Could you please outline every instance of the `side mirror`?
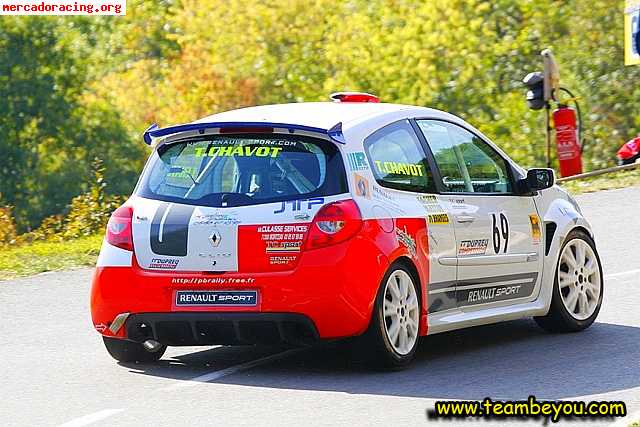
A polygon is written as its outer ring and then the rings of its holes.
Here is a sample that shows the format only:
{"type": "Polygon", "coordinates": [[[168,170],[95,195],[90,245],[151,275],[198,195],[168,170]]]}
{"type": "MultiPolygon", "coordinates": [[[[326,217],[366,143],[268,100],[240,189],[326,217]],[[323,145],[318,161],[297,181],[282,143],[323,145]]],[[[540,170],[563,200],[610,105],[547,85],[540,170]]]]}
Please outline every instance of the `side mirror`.
{"type": "Polygon", "coordinates": [[[542,168],[534,168],[527,171],[526,185],[530,191],[534,191],[543,190],[551,187],[554,185],[555,181],[554,171],[552,169],[542,168]]]}

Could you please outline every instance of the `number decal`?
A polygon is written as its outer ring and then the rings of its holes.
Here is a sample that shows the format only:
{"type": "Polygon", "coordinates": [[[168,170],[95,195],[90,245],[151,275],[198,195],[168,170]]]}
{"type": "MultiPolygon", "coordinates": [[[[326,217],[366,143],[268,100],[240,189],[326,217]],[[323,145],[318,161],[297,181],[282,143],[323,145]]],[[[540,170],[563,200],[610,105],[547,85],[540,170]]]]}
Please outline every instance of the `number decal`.
{"type": "Polygon", "coordinates": [[[503,253],[507,253],[509,240],[509,225],[507,216],[502,212],[498,214],[494,213],[490,214],[492,219],[492,236],[494,252],[498,255],[502,251],[503,253]]]}

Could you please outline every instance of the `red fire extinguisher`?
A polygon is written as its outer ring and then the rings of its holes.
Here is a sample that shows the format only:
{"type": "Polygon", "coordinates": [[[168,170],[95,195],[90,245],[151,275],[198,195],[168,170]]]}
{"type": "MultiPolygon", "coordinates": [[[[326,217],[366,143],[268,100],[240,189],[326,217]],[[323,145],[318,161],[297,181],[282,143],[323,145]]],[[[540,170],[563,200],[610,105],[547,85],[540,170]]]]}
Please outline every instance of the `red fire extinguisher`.
{"type": "Polygon", "coordinates": [[[553,113],[553,121],[556,135],[557,149],[561,177],[566,177],[576,175],[582,173],[582,148],[579,142],[577,125],[576,110],[565,105],[561,104],[553,113]]]}

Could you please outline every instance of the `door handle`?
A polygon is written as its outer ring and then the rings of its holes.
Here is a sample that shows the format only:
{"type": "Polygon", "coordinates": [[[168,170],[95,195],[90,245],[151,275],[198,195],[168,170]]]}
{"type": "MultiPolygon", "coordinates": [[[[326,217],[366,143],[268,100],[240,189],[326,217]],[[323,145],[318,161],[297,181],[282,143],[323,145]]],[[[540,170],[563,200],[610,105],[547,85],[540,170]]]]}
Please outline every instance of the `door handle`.
{"type": "Polygon", "coordinates": [[[456,216],[456,221],[459,223],[470,223],[474,222],[475,218],[474,216],[461,215],[457,215],[459,216],[456,216]]]}

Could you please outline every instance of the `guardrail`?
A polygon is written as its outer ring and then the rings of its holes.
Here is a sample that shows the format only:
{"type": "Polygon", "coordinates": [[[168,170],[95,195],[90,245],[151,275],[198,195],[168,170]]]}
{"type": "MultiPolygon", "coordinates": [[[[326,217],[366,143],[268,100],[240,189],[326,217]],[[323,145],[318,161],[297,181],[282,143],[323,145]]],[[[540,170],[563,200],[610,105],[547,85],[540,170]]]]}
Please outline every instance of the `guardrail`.
{"type": "Polygon", "coordinates": [[[561,183],[576,180],[605,174],[640,167],[640,163],[634,163],[632,164],[624,165],[612,167],[594,171],[588,172],[581,174],[568,177],[560,178],[556,180],[557,183],[561,183]]]}

